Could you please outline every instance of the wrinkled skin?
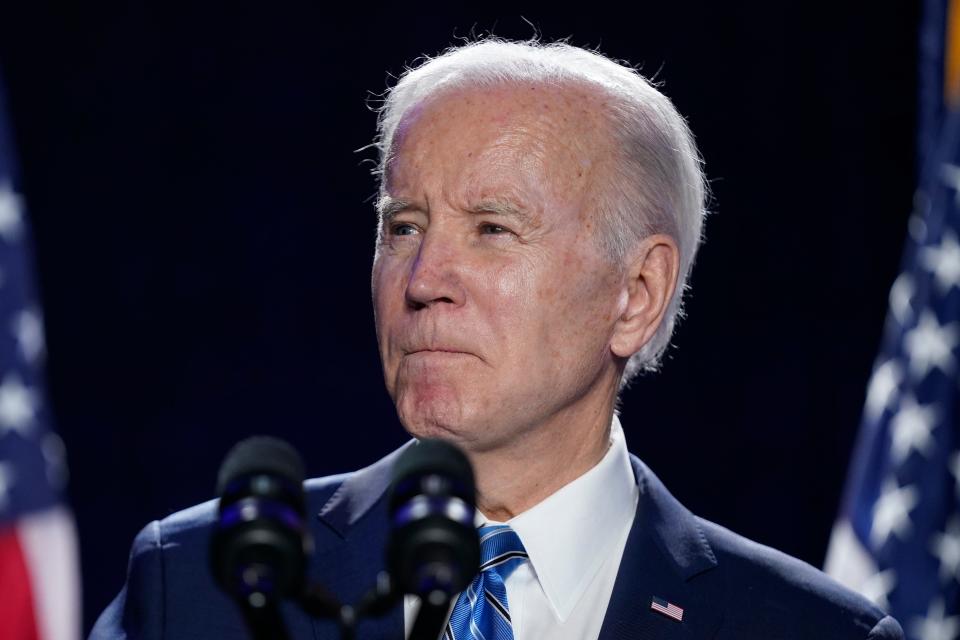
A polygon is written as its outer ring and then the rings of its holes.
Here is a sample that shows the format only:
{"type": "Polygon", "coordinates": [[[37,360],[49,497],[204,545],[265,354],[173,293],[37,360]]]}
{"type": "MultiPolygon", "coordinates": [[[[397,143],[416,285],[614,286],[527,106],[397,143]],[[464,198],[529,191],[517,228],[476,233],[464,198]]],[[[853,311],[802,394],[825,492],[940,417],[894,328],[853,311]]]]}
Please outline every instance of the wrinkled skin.
{"type": "Polygon", "coordinates": [[[386,171],[381,227],[372,279],[377,331],[386,384],[404,426],[416,437],[441,437],[463,447],[478,469],[478,486],[489,510],[506,517],[533,505],[538,494],[553,491],[595,464],[604,453],[619,377],[625,358],[636,345],[622,346],[623,317],[636,290],[628,265],[611,265],[596,243],[596,182],[611,154],[608,134],[598,114],[601,100],[584,89],[515,84],[487,91],[464,90],[442,93],[406,113],[395,135],[393,154],[386,171]]]}

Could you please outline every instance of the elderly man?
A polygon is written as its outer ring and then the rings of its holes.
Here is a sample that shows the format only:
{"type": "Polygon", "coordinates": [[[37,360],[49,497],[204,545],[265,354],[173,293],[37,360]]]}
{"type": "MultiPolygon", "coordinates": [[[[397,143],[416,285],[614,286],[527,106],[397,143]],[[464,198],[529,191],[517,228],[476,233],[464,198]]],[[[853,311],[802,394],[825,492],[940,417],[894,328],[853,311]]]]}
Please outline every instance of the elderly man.
{"type": "MultiPolygon", "coordinates": [[[[638,370],[653,370],[667,346],[700,237],[704,208],[704,182],[692,136],[670,101],[633,70],[571,45],[504,42],[490,39],[449,51],[407,73],[390,92],[380,115],[380,167],[379,230],[372,279],[376,324],[386,384],[402,423],[413,436],[444,438],[465,450],[475,469],[483,556],[496,544],[506,563],[489,562],[453,606],[444,637],[497,639],[742,638],[901,639],[898,623],[811,567],[691,515],[638,459],[630,456],[614,409],[618,391],[638,370]]],[[[208,503],[148,526],[134,544],[127,587],[101,617],[91,637],[220,638],[242,636],[239,615],[206,575],[204,554],[215,507],[208,503]]],[[[308,507],[320,515],[310,575],[349,602],[357,599],[381,568],[387,522],[383,497],[394,455],[351,475],[308,482],[308,507]]],[[[410,600],[386,617],[360,626],[360,637],[401,638],[414,618],[417,603],[410,600]]],[[[289,609],[286,616],[295,637],[335,637],[335,628],[289,609]]]]}

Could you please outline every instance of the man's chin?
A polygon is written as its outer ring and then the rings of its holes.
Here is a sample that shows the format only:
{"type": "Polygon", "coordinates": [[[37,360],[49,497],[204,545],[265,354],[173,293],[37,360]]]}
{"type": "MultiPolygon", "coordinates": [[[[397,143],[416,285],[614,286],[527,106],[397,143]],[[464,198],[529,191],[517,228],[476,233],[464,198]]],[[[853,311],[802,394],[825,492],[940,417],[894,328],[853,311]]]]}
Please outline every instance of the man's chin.
{"type": "Polygon", "coordinates": [[[419,439],[428,438],[438,438],[446,440],[457,440],[457,435],[461,430],[461,423],[442,412],[433,412],[425,415],[420,413],[409,415],[401,412],[399,416],[402,423],[411,436],[419,439]]]}
{"type": "Polygon", "coordinates": [[[419,398],[414,402],[407,403],[402,400],[398,404],[398,415],[401,422],[410,435],[418,439],[429,438],[437,438],[459,444],[463,439],[465,428],[464,412],[459,403],[442,401],[438,398],[434,398],[430,401],[424,398],[419,398]]]}

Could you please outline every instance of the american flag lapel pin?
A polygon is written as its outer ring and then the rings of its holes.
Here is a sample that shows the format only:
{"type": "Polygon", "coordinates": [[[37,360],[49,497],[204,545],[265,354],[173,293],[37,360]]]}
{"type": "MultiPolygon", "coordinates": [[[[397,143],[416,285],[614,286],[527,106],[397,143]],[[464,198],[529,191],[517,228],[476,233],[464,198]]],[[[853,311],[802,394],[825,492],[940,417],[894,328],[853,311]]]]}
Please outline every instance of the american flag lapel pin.
{"type": "Polygon", "coordinates": [[[683,608],[680,607],[661,598],[653,596],[650,607],[653,610],[681,623],[682,621],[684,612],[683,608]]]}

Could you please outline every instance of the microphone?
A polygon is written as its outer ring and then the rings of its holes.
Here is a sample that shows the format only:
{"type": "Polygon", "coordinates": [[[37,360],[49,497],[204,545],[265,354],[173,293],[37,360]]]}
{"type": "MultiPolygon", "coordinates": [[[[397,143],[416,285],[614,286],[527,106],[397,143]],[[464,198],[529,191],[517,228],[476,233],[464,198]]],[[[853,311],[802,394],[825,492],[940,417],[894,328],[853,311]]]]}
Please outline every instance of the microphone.
{"type": "Polygon", "coordinates": [[[298,453],[285,441],[259,435],[239,442],[227,455],[218,473],[217,492],[220,496],[218,517],[210,544],[210,567],[219,586],[238,602],[255,637],[285,638],[287,634],[276,606],[280,597],[298,597],[303,591],[306,557],[310,544],[305,518],[304,465],[298,453]]]}
{"type": "Polygon", "coordinates": [[[410,640],[437,639],[446,620],[451,598],[469,585],[479,570],[480,558],[479,538],[475,524],[475,485],[472,467],[463,452],[453,445],[440,440],[424,439],[405,450],[395,464],[389,506],[391,533],[387,549],[387,563],[392,577],[403,593],[420,595],[421,607],[410,635],[410,640]]]}

